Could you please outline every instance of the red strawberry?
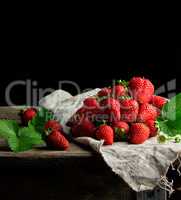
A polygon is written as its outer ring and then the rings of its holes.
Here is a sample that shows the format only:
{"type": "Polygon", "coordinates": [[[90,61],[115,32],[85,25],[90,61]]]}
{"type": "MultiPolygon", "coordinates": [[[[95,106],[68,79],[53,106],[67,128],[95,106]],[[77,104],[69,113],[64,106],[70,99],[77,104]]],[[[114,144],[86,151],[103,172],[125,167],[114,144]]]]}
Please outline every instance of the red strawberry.
{"type": "Polygon", "coordinates": [[[78,109],[76,113],[70,118],[66,125],[70,127],[71,127],[80,123],[81,120],[85,117],[86,113],[86,109],[82,107],[83,108],[78,109]]]}
{"type": "Polygon", "coordinates": [[[142,104],[142,103],[146,103],[150,102],[151,99],[153,94],[154,94],[154,86],[148,79],[144,79],[139,77],[134,77],[130,80],[129,85],[129,90],[133,98],[138,101],[138,102],[142,104]]]}
{"type": "Polygon", "coordinates": [[[106,115],[107,113],[108,117],[108,121],[113,123],[119,121],[121,117],[120,110],[121,109],[107,109],[105,112],[106,115]]]}
{"type": "Polygon", "coordinates": [[[140,144],[144,142],[149,138],[150,132],[149,128],[144,124],[142,123],[133,123],[130,128],[130,131],[129,142],[133,144],[140,144]]]}
{"type": "Polygon", "coordinates": [[[121,100],[120,103],[121,109],[120,107],[121,115],[121,120],[125,121],[126,122],[132,122],[136,121],[139,109],[139,105],[138,105],[137,101],[136,101],[133,99],[123,99],[125,100],[121,100]]]}
{"type": "Polygon", "coordinates": [[[127,140],[128,136],[129,129],[129,125],[125,122],[123,121],[120,121],[113,123],[112,126],[114,130],[115,135],[115,139],[118,141],[123,141],[127,140]]]}
{"type": "Polygon", "coordinates": [[[58,131],[62,130],[62,125],[61,127],[60,123],[55,120],[50,120],[46,122],[45,126],[45,130],[51,129],[49,130],[53,131],[58,131]]]}
{"type": "Polygon", "coordinates": [[[96,124],[97,122],[102,124],[103,121],[109,121],[110,117],[110,111],[111,113],[110,109],[105,109],[99,108],[101,109],[97,110],[97,112],[95,116],[94,115],[92,122],[93,120],[96,124]]]}
{"type": "Polygon", "coordinates": [[[47,145],[48,145],[56,149],[65,150],[69,147],[69,143],[67,139],[60,133],[62,132],[56,131],[52,131],[47,137],[46,142],[47,140],[47,145]]]}
{"type": "Polygon", "coordinates": [[[71,128],[71,132],[73,137],[80,137],[81,136],[80,131],[80,126],[78,125],[73,125],[71,128]]]}
{"type": "Polygon", "coordinates": [[[101,107],[103,107],[105,109],[111,109],[115,110],[120,109],[120,105],[119,101],[113,98],[109,98],[102,100],[100,103],[101,107]]]}
{"type": "Polygon", "coordinates": [[[129,82],[129,87],[134,90],[137,89],[142,88],[144,85],[144,79],[140,77],[133,77],[129,82]]]}
{"type": "Polygon", "coordinates": [[[97,139],[102,140],[100,139],[104,140],[104,144],[107,145],[112,145],[114,140],[114,135],[113,130],[110,126],[103,124],[105,125],[100,125],[96,131],[96,135],[97,139]]]}
{"type": "Polygon", "coordinates": [[[97,114],[99,110],[100,107],[98,102],[95,98],[91,97],[90,97],[84,100],[84,107],[83,107],[85,110],[85,112],[84,112],[86,116],[90,118],[94,118],[95,116],[95,114],[97,114]]]}
{"type": "Polygon", "coordinates": [[[24,123],[26,124],[30,121],[36,116],[37,110],[34,108],[30,108],[26,109],[23,113],[22,118],[24,123]]]}
{"type": "Polygon", "coordinates": [[[168,103],[167,102],[167,99],[163,97],[159,96],[153,95],[151,100],[151,104],[152,104],[156,107],[160,109],[164,106],[164,104],[168,103]]]}
{"type": "Polygon", "coordinates": [[[96,128],[94,124],[86,117],[84,117],[78,124],[73,126],[71,130],[72,131],[72,135],[75,137],[80,137],[85,136],[90,137],[94,137],[95,132],[95,128],[96,128]]]}
{"type": "Polygon", "coordinates": [[[150,131],[150,137],[153,137],[157,135],[158,130],[155,125],[155,121],[153,120],[148,120],[144,123],[149,127],[150,131]]]}
{"type": "Polygon", "coordinates": [[[139,113],[137,119],[138,122],[144,122],[151,119],[154,120],[155,120],[158,115],[157,110],[157,108],[150,104],[147,103],[145,104],[140,105],[139,113]]]}
{"type": "Polygon", "coordinates": [[[97,95],[100,97],[106,97],[110,96],[111,90],[110,88],[104,88],[100,90],[97,95]]]}
{"type": "Polygon", "coordinates": [[[117,85],[113,86],[113,87],[111,92],[113,96],[113,97],[117,99],[122,96],[126,95],[126,91],[123,85],[117,85]]]}
{"type": "Polygon", "coordinates": [[[99,107],[99,104],[95,98],[91,97],[87,98],[84,100],[84,107],[87,109],[94,109],[99,107]]]}

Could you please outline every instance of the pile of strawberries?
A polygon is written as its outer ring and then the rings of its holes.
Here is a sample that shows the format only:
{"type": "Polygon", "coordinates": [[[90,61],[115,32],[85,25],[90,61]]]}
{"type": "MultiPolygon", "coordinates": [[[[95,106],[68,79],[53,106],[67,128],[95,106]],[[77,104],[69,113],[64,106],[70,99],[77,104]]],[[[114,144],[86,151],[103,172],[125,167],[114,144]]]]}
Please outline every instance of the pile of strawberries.
{"type": "MultiPolygon", "coordinates": [[[[55,120],[52,119],[45,122],[44,125],[42,136],[45,141],[49,147],[54,149],[65,150],[69,147],[69,143],[67,139],[65,137],[65,133],[64,135],[63,129],[59,122],[55,120]]],[[[22,121],[24,125],[28,125],[28,123],[36,117],[38,111],[34,108],[27,108],[22,114],[22,121]]]]}
{"type": "Polygon", "coordinates": [[[70,120],[67,125],[71,127],[71,132],[73,137],[81,137],[85,136],[95,138],[99,140],[104,140],[104,145],[110,145],[114,142],[121,141],[126,141],[133,144],[141,144],[150,137],[156,136],[158,131],[156,125],[156,118],[160,115],[162,107],[167,101],[166,99],[160,96],[154,95],[154,86],[150,80],[144,78],[138,77],[133,77],[127,84],[123,81],[121,81],[117,84],[110,88],[104,88],[98,92],[96,96],[90,97],[84,100],[84,104],[74,115],[70,120]]]}

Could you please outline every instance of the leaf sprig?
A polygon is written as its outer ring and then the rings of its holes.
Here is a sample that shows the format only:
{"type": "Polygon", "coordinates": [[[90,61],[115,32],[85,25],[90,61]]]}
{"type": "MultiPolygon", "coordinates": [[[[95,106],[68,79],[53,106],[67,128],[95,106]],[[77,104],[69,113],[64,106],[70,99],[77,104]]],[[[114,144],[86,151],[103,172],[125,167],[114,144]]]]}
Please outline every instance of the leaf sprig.
{"type": "Polygon", "coordinates": [[[53,119],[53,114],[49,111],[46,109],[41,107],[37,112],[36,116],[34,117],[32,121],[29,122],[27,127],[22,127],[14,120],[0,120],[0,137],[6,140],[11,150],[15,152],[19,152],[28,150],[32,149],[35,145],[39,145],[44,143],[44,126],[46,122],[50,119],[53,119]]]}
{"type": "MultiPolygon", "coordinates": [[[[168,102],[165,104],[162,110],[161,115],[162,116],[157,119],[157,125],[159,129],[159,131],[164,133],[165,137],[165,141],[173,140],[174,138],[175,142],[179,142],[181,141],[180,136],[181,138],[181,93],[180,93],[174,97],[168,102]]],[[[161,134],[161,138],[163,139],[163,134],[161,134]]],[[[158,138],[159,140],[159,137],[158,138]]]]}

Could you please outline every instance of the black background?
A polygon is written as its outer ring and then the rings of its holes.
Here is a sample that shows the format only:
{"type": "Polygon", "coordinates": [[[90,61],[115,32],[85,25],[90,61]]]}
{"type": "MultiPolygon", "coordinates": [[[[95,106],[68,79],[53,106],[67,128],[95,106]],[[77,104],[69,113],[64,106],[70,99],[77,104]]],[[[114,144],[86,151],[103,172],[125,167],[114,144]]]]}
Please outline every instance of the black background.
{"type": "MultiPolygon", "coordinates": [[[[181,48],[173,48],[169,47],[165,48],[155,47],[139,48],[141,47],[118,48],[113,45],[109,45],[100,46],[94,42],[81,43],[71,44],[71,42],[62,45],[54,43],[46,45],[45,41],[40,44],[37,40],[33,41],[24,40],[12,41],[12,44],[9,40],[7,46],[6,44],[2,55],[0,87],[1,98],[0,103],[2,105],[7,105],[4,96],[7,85],[15,80],[23,80],[30,79],[38,82],[38,88],[49,88],[58,89],[58,81],[67,80],[76,82],[80,87],[82,91],[87,88],[103,87],[110,85],[113,79],[124,79],[128,80],[133,76],[139,75],[151,79],[157,88],[171,80],[177,78],[177,85],[176,92],[178,93],[180,89],[179,69],[181,65],[181,48]]],[[[14,103],[19,104],[26,104],[25,87],[21,86],[13,89],[11,97],[14,103]]],[[[74,95],[77,93],[74,88],[64,84],[64,88],[74,95]]],[[[167,96],[166,92],[161,95],[167,96]]]]}

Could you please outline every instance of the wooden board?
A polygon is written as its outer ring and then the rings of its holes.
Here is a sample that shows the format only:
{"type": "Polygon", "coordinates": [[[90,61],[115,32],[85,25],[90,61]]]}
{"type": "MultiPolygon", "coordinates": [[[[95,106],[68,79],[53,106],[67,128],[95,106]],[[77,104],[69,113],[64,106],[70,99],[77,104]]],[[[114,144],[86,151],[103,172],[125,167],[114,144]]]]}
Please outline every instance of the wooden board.
{"type": "Polygon", "coordinates": [[[50,150],[45,147],[41,147],[31,150],[23,152],[18,153],[14,153],[8,149],[7,145],[6,144],[3,140],[0,140],[0,157],[5,157],[9,158],[13,157],[30,159],[45,158],[52,158],[71,157],[89,157],[96,153],[91,151],[91,149],[87,150],[84,148],[79,146],[79,145],[72,143],[70,145],[69,149],[66,151],[64,151],[50,150]]]}
{"type": "MultiPolygon", "coordinates": [[[[94,154],[95,156],[95,153],[89,148],[84,147],[79,145],[72,142],[70,144],[70,148],[66,151],[61,151],[49,150],[44,146],[29,151],[18,153],[14,153],[9,150],[6,143],[2,140],[0,138],[0,157],[14,157],[30,159],[45,158],[52,158],[71,157],[89,157],[93,155],[94,154]]],[[[20,121],[20,116],[19,114],[22,108],[23,107],[0,107],[0,119],[11,119],[15,120],[20,121]]]]}
{"type": "MultiPolygon", "coordinates": [[[[70,148],[66,151],[56,151],[47,149],[45,146],[39,147],[29,151],[18,153],[14,153],[9,150],[5,141],[0,139],[0,170],[4,172],[4,176],[0,177],[4,185],[0,185],[1,189],[1,197],[3,197],[2,191],[9,191],[9,183],[13,181],[11,173],[8,178],[9,171],[13,170],[14,174],[13,175],[15,181],[14,185],[18,188],[22,187],[21,183],[26,181],[26,184],[31,183],[36,186],[30,190],[28,186],[28,190],[32,196],[32,199],[38,199],[35,194],[36,194],[35,188],[37,188],[41,195],[45,199],[51,199],[49,195],[54,195],[54,199],[59,199],[61,197],[68,199],[80,199],[84,200],[89,199],[96,200],[98,196],[101,199],[117,199],[128,200],[135,199],[139,200],[148,199],[152,200],[157,199],[167,199],[167,196],[165,192],[158,188],[152,191],[147,192],[135,193],[126,183],[113,173],[111,173],[111,169],[103,161],[100,155],[94,152],[89,148],[73,142],[70,143],[70,148]],[[41,175],[36,176],[30,174],[36,172],[39,167],[41,173],[44,169],[46,176],[39,174],[41,175]],[[53,181],[53,189],[52,186],[52,174],[58,169],[58,173],[53,181]],[[25,168],[25,174],[22,175],[23,171],[21,167],[25,168]],[[46,182],[48,187],[42,186],[41,185],[46,182]],[[49,176],[47,173],[47,169],[52,173],[49,176]],[[58,188],[64,188],[60,192],[58,188]],[[29,171],[26,174],[27,166],[29,171]],[[87,185],[84,184],[87,179],[87,185]],[[54,190],[55,186],[58,190],[54,190]],[[63,181],[59,182],[63,178],[63,181]],[[52,171],[50,169],[53,167],[52,171]],[[62,166],[66,165],[66,167],[62,166]]],[[[0,107],[0,119],[12,119],[20,121],[19,113],[22,108],[20,107],[0,107]]],[[[19,193],[17,188],[13,194],[5,192],[4,195],[6,199],[19,198],[19,193]]]]}

